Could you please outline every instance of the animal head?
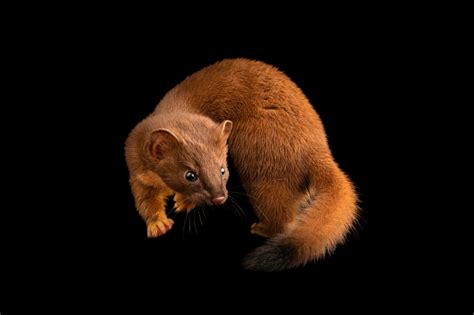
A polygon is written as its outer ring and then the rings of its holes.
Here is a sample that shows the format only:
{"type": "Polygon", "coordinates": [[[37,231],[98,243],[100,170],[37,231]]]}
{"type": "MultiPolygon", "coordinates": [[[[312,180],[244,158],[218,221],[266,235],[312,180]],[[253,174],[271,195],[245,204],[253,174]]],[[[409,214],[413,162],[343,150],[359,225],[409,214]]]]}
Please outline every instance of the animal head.
{"type": "Polygon", "coordinates": [[[232,122],[227,120],[218,124],[209,119],[198,117],[186,121],[178,120],[169,127],[155,130],[151,133],[147,150],[152,162],[152,170],[157,173],[169,188],[183,195],[194,204],[221,205],[227,200],[228,194],[226,186],[229,176],[227,164],[227,143],[232,127],[232,122]]]}

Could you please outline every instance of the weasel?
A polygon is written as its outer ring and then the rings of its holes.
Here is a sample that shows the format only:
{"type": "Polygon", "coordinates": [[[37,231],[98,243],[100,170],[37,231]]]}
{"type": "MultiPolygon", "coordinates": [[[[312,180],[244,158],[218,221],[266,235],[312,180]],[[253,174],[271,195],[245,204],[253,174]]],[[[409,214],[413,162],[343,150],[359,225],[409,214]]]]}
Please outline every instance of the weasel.
{"type": "Polygon", "coordinates": [[[251,228],[251,232],[269,238],[266,243],[249,254],[242,265],[249,270],[276,271],[297,267],[322,257],[333,251],[338,243],[342,242],[357,217],[357,198],[353,184],[333,159],[321,120],[301,90],[286,75],[275,68],[262,62],[244,59],[226,59],[205,68],[189,76],[166,94],[151,114],[134,128],[126,141],[125,152],[130,175],[130,183],[138,211],[146,222],[148,237],[159,237],[172,228],[173,222],[165,214],[165,199],[173,194],[176,211],[191,211],[197,204],[222,205],[227,198],[226,184],[229,176],[226,159],[228,150],[232,157],[239,177],[259,220],[251,228]]]}

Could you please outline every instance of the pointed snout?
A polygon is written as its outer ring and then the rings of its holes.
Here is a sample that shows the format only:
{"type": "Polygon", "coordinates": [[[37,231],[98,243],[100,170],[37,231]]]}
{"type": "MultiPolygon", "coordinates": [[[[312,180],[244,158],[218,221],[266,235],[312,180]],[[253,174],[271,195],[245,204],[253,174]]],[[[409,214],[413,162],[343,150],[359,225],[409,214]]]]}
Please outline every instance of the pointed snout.
{"type": "Polygon", "coordinates": [[[226,197],[224,196],[220,196],[222,197],[217,197],[212,199],[212,203],[217,206],[224,204],[226,200],[226,197]]]}

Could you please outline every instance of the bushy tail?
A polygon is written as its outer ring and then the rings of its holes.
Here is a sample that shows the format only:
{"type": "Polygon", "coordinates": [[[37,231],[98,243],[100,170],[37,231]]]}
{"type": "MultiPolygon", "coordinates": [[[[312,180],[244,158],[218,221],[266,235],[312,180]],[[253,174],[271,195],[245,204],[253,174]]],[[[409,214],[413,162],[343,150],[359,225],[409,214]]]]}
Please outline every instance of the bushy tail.
{"type": "Polygon", "coordinates": [[[270,239],[262,246],[257,248],[246,257],[243,264],[245,269],[258,271],[278,271],[304,265],[309,262],[320,258],[334,250],[337,244],[343,241],[347,233],[353,225],[357,214],[357,198],[353,186],[346,176],[341,172],[327,185],[307,194],[311,201],[301,201],[308,205],[298,213],[295,221],[288,224],[284,232],[270,239]]]}

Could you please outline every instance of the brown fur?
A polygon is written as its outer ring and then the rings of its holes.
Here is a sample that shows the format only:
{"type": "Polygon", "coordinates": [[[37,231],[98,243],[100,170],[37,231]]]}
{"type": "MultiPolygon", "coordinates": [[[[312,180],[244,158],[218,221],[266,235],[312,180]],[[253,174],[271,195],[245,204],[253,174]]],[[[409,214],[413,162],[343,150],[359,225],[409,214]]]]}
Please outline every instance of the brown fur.
{"type": "MultiPolygon", "coordinates": [[[[235,59],[219,62],[194,73],[166,94],[152,114],[135,128],[127,141],[126,154],[131,176],[132,190],[137,201],[137,208],[147,222],[166,222],[161,201],[175,190],[185,197],[197,194],[180,181],[184,170],[179,161],[198,164],[205,174],[214,174],[206,179],[213,191],[202,198],[192,197],[192,206],[203,201],[215,192],[228,194],[225,188],[226,178],[218,178],[213,172],[223,164],[225,168],[226,142],[228,136],[230,153],[243,186],[249,196],[260,222],[251,228],[253,232],[272,237],[265,245],[257,249],[246,258],[244,265],[248,269],[269,271],[280,270],[301,265],[323,256],[341,242],[356,218],[356,195],[352,184],[334,161],[328,146],[323,126],[317,114],[300,89],[285,75],[273,67],[261,62],[242,59],[235,59]],[[160,128],[169,129],[175,137],[169,133],[163,136],[165,160],[159,160],[141,149],[153,140],[152,132],[160,128]],[[225,124],[226,119],[233,122],[231,135],[229,123],[225,124]]],[[[154,236],[167,232],[165,228],[154,236]]]]}

